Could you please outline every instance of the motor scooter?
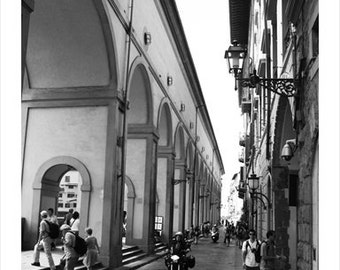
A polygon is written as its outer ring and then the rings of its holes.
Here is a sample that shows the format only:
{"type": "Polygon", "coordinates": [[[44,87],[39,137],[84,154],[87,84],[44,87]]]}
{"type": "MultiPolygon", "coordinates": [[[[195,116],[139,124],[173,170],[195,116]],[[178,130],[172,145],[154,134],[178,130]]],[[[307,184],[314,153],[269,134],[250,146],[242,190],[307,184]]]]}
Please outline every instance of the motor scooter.
{"type": "Polygon", "coordinates": [[[219,239],[219,232],[217,231],[213,232],[211,232],[211,238],[215,244],[219,239]]]}
{"type": "Polygon", "coordinates": [[[192,242],[193,241],[186,241],[187,248],[186,249],[181,251],[180,254],[172,254],[171,252],[164,258],[165,260],[165,264],[168,270],[188,270],[189,268],[193,268],[195,265],[195,257],[191,256],[187,256],[187,253],[191,250],[190,246],[192,242]]]}

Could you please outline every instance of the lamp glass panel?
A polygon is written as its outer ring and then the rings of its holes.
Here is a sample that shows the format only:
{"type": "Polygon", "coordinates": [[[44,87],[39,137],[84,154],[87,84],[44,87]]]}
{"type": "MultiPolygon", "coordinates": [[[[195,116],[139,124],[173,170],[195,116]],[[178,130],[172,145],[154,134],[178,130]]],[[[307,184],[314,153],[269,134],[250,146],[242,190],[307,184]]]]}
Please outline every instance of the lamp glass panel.
{"type": "Polygon", "coordinates": [[[257,177],[253,177],[255,178],[248,178],[248,184],[250,189],[256,190],[259,186],[259,178],[257,177]]]}

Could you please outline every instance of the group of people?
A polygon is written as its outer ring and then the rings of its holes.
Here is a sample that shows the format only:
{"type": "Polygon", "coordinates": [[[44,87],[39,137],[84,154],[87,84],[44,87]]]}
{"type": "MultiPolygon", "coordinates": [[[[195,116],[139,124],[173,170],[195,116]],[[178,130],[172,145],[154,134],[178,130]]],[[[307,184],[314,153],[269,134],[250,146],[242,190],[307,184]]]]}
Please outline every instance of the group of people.
{"type": "MultiPolygon", "coordinates": [[[[73,270],[77,264],[80,256],[75,250],[76,238],[79,234],[79,214],[76,210],[74,213],[72,208],[66,215],[63,223],[59,229],[61,233],[61,238],[63,245],[64,254],[59,264],[62,265],[64,270],[73,270]]],[[[56,243],[56,239],[52,239],[51,234],[50,223],[54,223],[59,225],[57,217],[54,213],[53,209],[49,207],[48,211],[44,210],[40,212],[41,220],[39,227],[39,234],[37,242],[34,247],[33,260],[32,266],[40,266],[39,258],[40,256],[40,250],[43,249],[47,257],[50,269],[52,270],[56,270],[56,266],[55,266],[51,251],[53,246],[55,247],[56,243]]],[[[86,228],[85,231],[86,238],[85,239],[87,247],[87,251],[83,260],[83,264],[90,270],[97,261],[100,250],[98,244],[97,240],[92,234],[92,228],[86,228]]]]}
{"type": "Polygon", "coordinates": [[[242,245],[242,252],[243,268],[246,270],[273,270],[277,269],[276,265],[279,260],[286,260],[286,257],[284,256],[277,255],[275,241],[275,231],[269,230],[266,235],[267,239],[261,242],[256,239],[256,230],[250,229],[248,233],[249,239],[245,240],[242,245]]]}

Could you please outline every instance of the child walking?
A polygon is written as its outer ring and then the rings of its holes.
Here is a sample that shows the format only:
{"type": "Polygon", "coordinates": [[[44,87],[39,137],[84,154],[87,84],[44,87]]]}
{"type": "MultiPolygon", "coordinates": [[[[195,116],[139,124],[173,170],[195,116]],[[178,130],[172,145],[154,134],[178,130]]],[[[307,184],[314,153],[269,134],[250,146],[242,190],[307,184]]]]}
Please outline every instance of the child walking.
{"type": "Polygon", "coordinates": [[[87,267],[88,270],[92,270],[94,265],[97,261],[98,259],[98,255],[100,252],[97,240],[93,235],[92,237],[92,229],[90,228],[86,228],[85,230],[86,236],[85,240],[87,244],[87,251],[85,256],[83,260],[83,264],[87,267]]]}

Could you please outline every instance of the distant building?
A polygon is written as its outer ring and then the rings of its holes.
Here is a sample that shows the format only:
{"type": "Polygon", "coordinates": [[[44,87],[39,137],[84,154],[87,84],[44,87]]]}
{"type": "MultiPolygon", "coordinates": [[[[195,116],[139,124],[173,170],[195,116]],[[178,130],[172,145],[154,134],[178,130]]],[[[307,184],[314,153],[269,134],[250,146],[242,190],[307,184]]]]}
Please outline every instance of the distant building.
{"type": "Polygon", "coordinates": [[[62,216],[63,217],[65,213],[67,213],[71,207],[75,211],[80,211],[79,203],[78,199],[80,190],[79,189],[79,183],[81,183],[81,177],[78,171],[68,171],[63,177],[60,181],[60,186],[61,190],[59,191],[58,198],[58,216],[62,216]]]}

